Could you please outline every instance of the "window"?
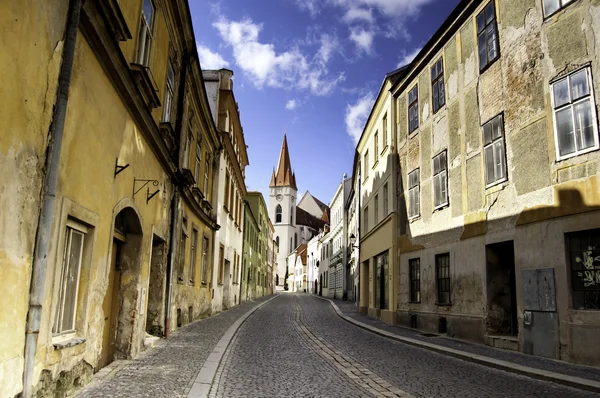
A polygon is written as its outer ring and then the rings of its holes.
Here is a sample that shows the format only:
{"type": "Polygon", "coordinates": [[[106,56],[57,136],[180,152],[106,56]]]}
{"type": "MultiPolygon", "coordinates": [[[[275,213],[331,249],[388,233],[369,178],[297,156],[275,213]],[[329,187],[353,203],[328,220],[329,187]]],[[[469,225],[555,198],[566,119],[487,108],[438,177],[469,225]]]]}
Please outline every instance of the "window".
{"type": "Polygon", "coordinates": [[[363,225],[365,234],[368,230],[368,224],[369,226],[368,219],[368,205],[364,210],[364,218],[363,225]]]}
{"type": "Polygon", "coordinates": [[[481,72],[484,69],[499,57],[499,52],[497,36],[497,30],[494,1],[490,1],[483,11],[478,14],[476,20],[478,41],[479,61],[479,68],[481,72]]]}
{"type": "Polygon", "coordinates": [[[227,210],[231,209],[230,208],[229,201],[230,178],[228,170],[226,173],[225,180],[225,190],[224,201],[225,201],[224,205],[227,210]]]}
{"type": "Polygon", "coordinates": [[[189,275],[189,279],[191,283],[194,283],[195,278],[196,262],[196,257],[198,238],[198,233],[197,229],[193,229],[192,232],[192,236],[190,252],[190,260],[189,275]]]}
{"type": "Polygon", "coordinates": [[[449,253],[435,255],[436,269],[437,289],[438,293],[437,298],[437,304],[451,304],[450,295],[450,257],[449,253]]]}
{"type": "Polygon", "coordinates": [[[383,188],[383,214],[384,218],[389,214],[388,199],[388,184],[386,183],[383,188]]]}
{"type": "Polygon", "coordinates": [[[441,57],[433,66],[431,69],[432,91],[433,95],[433,113],[437,112],[445,103],[444,75],[443,74],[443,60],[441,57]]]}
{"type": "Polygon", "coordinates": [[[433,169],[434,177],[433,175],[434,195],[434,208],[439,208],[444,206],[448,204],[447,181],[447,172],[446,151],[443,151],[433,159],[433,169]]]}
{"type": "Polygon", "coordinates": [[[600,229],[591,230],[574,233],[567,235],[569,250],[571,269],[571,280],[573,307],[574,309],[589,310],[600,310],[600,229]]]}
{"type": "Polygon", "coordinates": [[[277,223],[281,223],[282,221],[282,209],[281,205],[277,205],[276,208],[276,218],[275,222],[277,223]]]}
{"type": "Polygon", "coordinates": [[[379,154],[378,137],[378,131],[376,131],[374,135],[374,150],[375,162],[377,162],[377,157],[379,154]]]}
{"type": "Polygon", "coordinates": [[[364,176],[363,180],[365,180],[368,178],[369,164],[368,151],[366,151],[364,157],[364,176]]]}
{"type": "Polygon", "coordinates": [[[209,187],[209,181],[210,167],[210,163],[208,157],[207,157],[205,161],[204,178],[204,189],[203,187],[204,194],[207,200],[209,199],[209,191],[208,193],[209,187]]]}
{"type": "Polygon", "coordinates": [[[74,331],[77,306],[77,299],[84,241],[86,229],[67,222],[64,251],[63,253],[62,266],[60,273],[60,286],[57,309],[53,329],[53,335],[62,334],[74,331]]]}
{"type": "Polygon", "coordinates": [[[188,132],[185,145],[183,157],[183,169],[188,169],[189,167],[189,157],[191,145],[192,138],[191,133],[191,128],[188,132]]]}
{"type": "Polygon", "coordinates": [[[595,105],[593,99],[592,84],[590,72],[590,68],[583,68],[556,82],[552,85],[553,97],[554,119],[555,137],[557,149],[557,159],[562,159],[574,156],[598,149],[598,136],[595,105]]]}
{"type": "Polygon", "coordinates": [[[298,242],[297,244],[298,237],[296,232],[294,235],[294,247],[297,248],[298,246],[298,242]]]}
{"type": "MultiPolygon", "coordinates": [[[[409,218],[414,218],[420,216],[420,171],[421,170],[417,169],[408,174],[409,190],[409,207],[408,212],[409,218]]],[[[434,180],[434,186],[435,184],[435,178],[434,180]]]]}
{"type": "Polygon", "coordinates": [[[276,236],[276,237],[275,241],[277,246],[279,246],[279,236],[276,236]]]}
{"type": "Polygon", "coordinates": [[[202,253],[202,263],[201,282],[205,284],[207,282],[208,264],[209,239],[206,237],[203,238],[202,253]]]}
{"type": "Polygon", "coordinates": [[[169,60],[167,68],[166,87],[164,104],[163,122],[170,122],[170,118],[173,96],[174,98],[174,74],[172,64],[169,60]]]}
{"type": "Polygon", "coordinates": [[[374,200],[374,225],[377,225],[378,221],[379,211],[379,202],[378,195],[375,195],[374,200]]]}
{"type": "Polygon", "coordinates": [[[290,224],[293,225],[293,210],[294,212],[293,205],[290,209],[290,224]]]}
{"type": "Polygon", "coordinates": [[[184,281],[185,261],[185,253],[188,233],[187,226],[187,218],[183,217],[182,222],[182,228],[180,241],[179,262],[178,277],[179,281],[184,281]]]}
{"type": "Polygon", "coordinates": [[[543,4],[544,14],[545,17],[549,16],[553,14],[570,3],[574,1],[572,0],[543,0],[543,4]]]}
{"type": "Polygon", "coordinates": [[[229,198],[229,202],[230,208],[229,207],[230,213],[230,214],[232,217],[235,209],[234,200],[235,187],[234,183],[233,178],[230,178],[229,198]]]}
{"type": "Polygon", "coordinates": [[[483,127],[484,159],[485,165],[486,187],[505,180],[507,176],[506,166],[505,145],[504,136],[503,115],[498,115],[490,121],[486,123],[483,127]]]}
{"type": "Polygon", "coordinates": [[[200,185],[200,178],[201,158],[201,143],[199,138],[196,143],[196,155],[194,176],[196,184],[196,185],[200,185]]]}
{"type": "Polygon", "coordinates": [[[421,301],[420,290],[420,258],[409,259],[409,267],[410,289],[410,302],[414,302],[417,303],[421,301]]]}
{"type": "Polygon", "coordinates": [[[383,118],[383,125],[382,130],[383,128],[383,133],[382,138],[383,142],[382,143],[383,149],[384,151],[388,144],[388,124],[387,113],[386,113],[383,118]]]}
{"type": "Polygon", "coordinates": [[[152,32],[154,12],[154,6],[152,0],[144,0],[140,25],[140,29],[138,45],[137,63],[148,67],[149,56],[152,39],[152,32]]]}
{"type": "Polygon", "coordinates": [[[218,283],[221,284],[223,283],[224,275],[224,246],[220,245],[219,251],[218,278],[218,283]]]}
{"type": "Polygon", "coordinates": [[[408,111],[409,129],[409,133],[411,133],[419,127],[419,119],[418,96],[418,85],[416,85],[408,92],[408,111]]]}

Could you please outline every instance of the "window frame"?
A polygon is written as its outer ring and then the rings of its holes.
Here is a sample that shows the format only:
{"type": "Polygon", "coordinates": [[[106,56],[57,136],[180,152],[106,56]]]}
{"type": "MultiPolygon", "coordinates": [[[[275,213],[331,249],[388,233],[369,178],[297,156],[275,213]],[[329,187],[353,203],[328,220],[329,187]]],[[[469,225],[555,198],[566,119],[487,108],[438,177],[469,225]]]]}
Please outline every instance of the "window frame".
{"type": "Polygon", "coordinates": [[[192,226],[192,232],[190,242],[190,266],[188,272],[189,281],[192,286],[195,282],[195,273],[196,267],[198,238],[199,232],[196,226],[192,226]]]}
{"type": "Polygon", "coordinates": [[[408,259],[409,269],[409,303],[421,303],[421,282],[420,276],[421,270],[420,261],[420,257],[408,259]],[[415,267],[417,271],[415,276],[415,267]],[[418,288],[415,291],[415,286],[418,288]]]}
{"type": "Polygon", "coordinates": [[[408,91],[407,96],[408,107],[407,108],[408,116],[407,120],[408,124],[408,131],[409,135],[418,129],[420,124],[419,115],[419,100],[418,83],[417,83],[408,91]],[[416,123],[413,129],[411,123],[411,109],[415,107],[416,123]],[[414,96],[415,96],[412,102],[410,101],[410,97],[414,90],[414,96]]]}
{"type": "Polygon", "coordinates": [[[275,223],[278,224],[282,223],[282,207],[279,203],[276,207],[275,212],[275,223]]]}
{"type": "MultiPolygon", "coordinates": [[[[600,141],[598,135],[598,124],[595,95],[594,90],[592,73],[590,63],[580,68],[576,69],[561,77],[550,82],[550,88],[551,103],[553,115],[553,127],[556,158],[557,162],[598,150],[600,147],[600,141]],[[560,149],[558,132],[557,113],[564,109],[571,108],[572,120],[574,130],[576,128],[573,109],[575,106],[588,100],[590,101],[592,126],[594,131],[594,135],[595,145],[579,151],[577,149],[573,152],[562,156],[560,154],[560,149]],[[571,76],[585,70],[589,92],[586,96],[581,97],[574,101],[572,99],[572,87],[570,81],[571,76]],[[555,102],[554,87],[563,80],[568,80],[569,102],[556,107],[555,102]]],[[[576,135],[576,130],[572,133],[576,135]]]]}
{"type": "Polygon", "coordinates": [[[196,142],[195,164],[194,177],[196,186],[200,186],[200,181],[199,181],[201,174],[202,154],[201,141],[199,136],[196,142]]]}
{"type": "Polygon", "coordinates": [[[374,136],[374,147],[375,159],[375,165],[377,162],[377,158],[379,154],[379,132],[380,131],[376,130],[374,136]]]}
{"type": "Polygon", "coordinates": [[[369,172],[369,161],[368,154],[369,156],[368,150],[366,150],[364,156],[364,177],[363,181],[364,181],[368,178],[369,172]]]}
{"type": "Polygon", "coordinates": [[[209,197],[209,186],[210,180],[209,176],[210,172],[210,161],[208,157],[208,155],[205,160],[204,179],[204,186],[203,188],[205,197],[208,201],[209,197]]]}
{"type": "Polygon", "coordinates": [[[57,305],[52,326],[52,338],[64,336],[76,333],[76,325],[78,304],[78,300],[83,259],[86,236],[89,230],[84,226],[68,218],[65,228],[63,255],[61,262],[61,271],[59,279],[59,288],[57,300],[57,305]],[[62,328],[64,318],[65,304],[66,298],[65,294],[66,290],[66,275],[65,271],[68,271],[70,267],[70,256],[73,232],[81,236],[81,246],[79,249],[79,255],[77,269],[77,280],[75,290],[73,294],[73,305],[71,326],[68,330],[62,328]]]}
{"type": "Polygon", "coordinates": [[[485,188],[489,188],[507,181],[508,179],[508,168],[506,150],[506,140],[505,135],[504,116],[502,112],[492,118],[482,125],[483,158],[484,166],[485,188]],[[503,150],[502,156],[504,176],[488,183],[486,147],[492,147],[492,157],[495,153],[493,150],[494,145],[499,142],[502,142],[503,150]],[[485,129],[488,125],[493,127],[493,122],[497,119],[499,119],[501,134],[499,138],[493,139],[493,131],[490,132],[491,142],[486,145],[485,138],[485,129]]]}
{"type": "Polygon", "coordinates": [[[433,187],[432,191],[433,197],[434,211],[441,209],[445,207],[449,206],[448,178],[448,171],[447,150],[445,149],[432,158],[432,181],[433,187]],[[436,177],[442,174],[442,172],[445,173],[445,202],[442,203],[436,206],[435,195],[435,191],[436,177]],[[445,159],[444,166],[443,170],[435,174],[435,159],[442,155],[444,155],[445,159]]]}
{"type": "Polygon", "coordinates": [[[549,14],[546,14],[546,9],[545,5],[544,0],[541,0],[542,6],[543,16],[544,20],[554,15],[570,5],[576,2],[576,0],[555,0],[558,2],[559,6],[556,10],[549,14]]]}
{"type": "Polygon", "coordinates": [[[382,153],[388,146],[388,117],[387,113],[386,113],[383,118],[382,125],[382,153]]]}
{"type": "Polygon", "coordinates": [[[207,284],[208,276],[208,256],[210,248],[210,241],[209,237],[205,236],[203,236],[202,247],[202,260],[201,279],[201,283],[203,284],[207,284]]]}
{"type": "Polygon", "coordinates": [[[596,260],[599,256],[594,257],[594,252],[600,252],[600,229],[594,228],[585,230],[576,231],[565,234],[565,240],[567,251],[569,279],[568,280],[570,300],[570,308],[576,311],[600,311],[600,283],[597,282],[600,277],[600,266],[596,260]],[[585,260],[582,261],[580,258],[576,258],[575,253],[582,254],[588,252],[591,258],[591,262],[588,267],[585,260]],[[594,299],[588,300],[585,293],[591,293],[593,298],[595,294],[595,306],[587,307],[586,302],[594,302],[594,299]],[[582,293],[581,301],[583,307],[575,305],[576,300],[579,293],[582,293]],[[584,240],[593,244],[586,250],[582,250],[584,240]],[[574,283],[577,277],[582,280],[580,288],[575,288],[574,283]],[[579,239],[579,249],[574,249],[574,239],[579,239]],[[585,286],[585,281],[591,281],[594,286],[585,286]]]}
{"type": "Polygon", "coordinates": [[[167,123],[171,123],[172,102],[174,97],[175,79],[175,75],[171,60],[169,59],[167,63],[166,85],[165,96],[165,103],[163,111],[162,122],[167,123]]]}
{"type": "Polygon", "coordinates": [[[368,226],[369,222],[368,215],[368,207],[370,206],[365,206],[364,211],[363,223],[364,233],[367,233],[368,231],[368,226]]]}
{"type": "Polygon", "coordinates": [[[147,67],[149,67],[150,59],[150,54],[154,37],[154,28],[156,16],[156,6],[153,0],[143,0],[142,5],[140,19],[140,30],[138,33],[138,39],[136,55],[136,62],[140,65],[147,67]],[[151,22],[147,22],[144,7],[147,1],[150,5],[152,10],[151,22]]]}
{"type": "Polygon", "coordinates": [[[495,0],[490,0],[476,17],[475,20],[475,26],[477,38],[477,49],[479,65],[479,73],[481,74],[485,72],[489,67],[501,57],[498,26],[497,21],[496,7],[494,1],[495,0]],[[492,24],[494,25],[494,31],[496,42],[496,55],[493,59],[489,59],[488,34],[487,28],[492,24]],[[481,64],[479,44],[479,38],[482,34],[485,35],[486,51],[486,58],[487,62],[482,67],[481,64]],[[491,22],[487,22],[487,15],[485,14],[487,10],[490,5],[492,5],[494,16],[491,22]],[[484,18],[484,25],[483,30],[480,31],[477,22],[479,18],[482,13],[484,18]]]}
{"type": "Polygon", "coordinates": [[[450,252],[440,253],[435,255],[435,265],[436,287],[436,305],[441,306],[448,306],[452,305],[451,289],[450,258],[450,252]],[[448,302],[442,302],[440,299],[441,293],[445,293],[448,293],[448,302]],[[447,277],[441,277],[440,272],[441,268],[445,268],[445,271],[447,271],[447,277]],[[437,261],[443,258],[447,258],[447,264],[441,264],[437,261]],[[447,290],[443,290],[442,284],[439,282],[447,282],[447,290]]]}
{"type": "Polygon", "coordinates": [[[379,200],[379,196],[377,193],[374,197],[374,225],[377,225],[379,222],[379,200]]]}
{"type": "Polygon", "coordinates": [[[445,97],[445,82],[444,78],[445,68],[443,56],[440,56],[434,63],[430,70],[431,74],[431,84],[432,106],[433,114],[435,114],[446,105],[445,97]],[[437,84],[438,89],[438,93],[437,97],[438,101],[438,105],[436,109],[436,104],[434,94],[435,91],[434,88],[437,84]],[[443,101],[441,103],[439,102],[440,96],[440,87],[442,88],[442,92],[441,97],[443,101]],[[438,74],[437,69],[439,64],[441,64],[441,72],[438,74]],[[436,77],[433,76],[433,70],[436,69],[436,77]]]}
{"type": "Polygon", "coordinates": [[[386,218],[389,213],[389,194],[388,183],[386,182],[383,187],[383,218],[386,218]]]}
{"type": "Polygon", "coordinates": [[[420,168],[416,168],[409,173],[407,177],[408,181],[408,191],[409,207],[408,216],[409,220],[418,218],[421,215],[420,210],[421,210],[420,205],[420,168]],[[418,205],[417,204],[418,210],[416,214],[412,214],[412,210],[413,205],[412,198],[412,193],[413,189],[417,191],[418,205]],[[416,184],[411,186],[410,180],[412,174],[413,176],[415,172],[417,175],[417,180],[416,184]]]}

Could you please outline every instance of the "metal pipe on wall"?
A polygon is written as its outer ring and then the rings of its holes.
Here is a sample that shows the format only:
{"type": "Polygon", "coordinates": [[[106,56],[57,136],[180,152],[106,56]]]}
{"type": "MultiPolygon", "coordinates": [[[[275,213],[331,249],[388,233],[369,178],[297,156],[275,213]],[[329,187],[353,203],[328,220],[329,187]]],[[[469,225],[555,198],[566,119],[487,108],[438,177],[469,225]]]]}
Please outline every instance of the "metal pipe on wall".
{"type": "Polygon", "coordinates": [[[23,386],[22,398],[31,398],[33,386],[35,357],[43,308],[44,294],[44,289],[52,228],[61,154],[69,91],[72,74],[77,35],[79,26],[82,0],[71,0],[68,13],[62,62],[58,82],[58,94],[53,113],[47,151],[45,166],[46,173],[42,190],[42,198],[41,209],[38,221],[29,295],[29,306],[27,318],[24,355],[23,386]]]}

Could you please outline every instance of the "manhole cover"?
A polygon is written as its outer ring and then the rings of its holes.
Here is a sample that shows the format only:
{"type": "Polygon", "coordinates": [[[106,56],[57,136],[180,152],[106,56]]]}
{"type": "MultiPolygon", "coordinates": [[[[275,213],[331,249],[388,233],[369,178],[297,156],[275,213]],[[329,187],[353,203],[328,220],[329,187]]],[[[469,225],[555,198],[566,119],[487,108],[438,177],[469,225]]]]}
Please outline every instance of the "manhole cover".
{"type": "Polygon", "coordinates": [[[437,334],[429,333],[422,333],[421,335],[425,337],[438,337],[438,335],[437,334]]]}

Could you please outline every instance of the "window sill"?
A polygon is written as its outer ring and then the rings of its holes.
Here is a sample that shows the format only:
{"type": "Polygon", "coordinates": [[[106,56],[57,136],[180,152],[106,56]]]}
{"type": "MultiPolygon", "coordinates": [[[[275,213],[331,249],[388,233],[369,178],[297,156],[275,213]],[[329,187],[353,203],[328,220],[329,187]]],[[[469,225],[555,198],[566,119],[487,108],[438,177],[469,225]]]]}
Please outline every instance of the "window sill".
{"type": "Polygon", "coordinates": [[[369,177],[367,176],[363,181],[362,183],[363,185],[368,181],[369,177]]]}
{"type": "Polygon", "coordinates": [[[598,151],[596,150],[600,149],[600,145],[596,145],[592,147],[575,153],[570,154],[560,157],[557,156],[556,161],[558,163],[579,156],[587,154],[591,152],[598,151]]]}
{"type": "Polygon", "coordinates": [[[435,305],[437,306],[444,307],[448,307],[452,306],[452,303],[440,303],[436,302],[435,305]]]}
{"type": "Polygon", "coordinates": [[[449,203],[444,203],[446,204],[440,205],[434,208],[433,213],[444,210],[445,209],[449,207],[449,203]]]}
{"type": "Polygon", "coordinates": [[[387,144],[383,149],[380,154],[380,156],[383,156],[389,148],[389,147],[387,144]]]}
{"type": "Polygon", "coordinates": [[[500,53],[498,50],[498,54],[496,58],[488,62],[484,67],[479,70],[479,74],[481,75],[485,73],[488,69],[500,59],[500,53]]]}
{"type": "Polygon", "coordinates": [[[380,161],[376,161],[372,167],[372,171],[373,170],[378,166],[379,162],[380,161]]]}
{"type": "Polygon", "coordinates": [[[86,342],[86,338],[69,338],[71,339],[53,341],[55,342],[51,343],[53,344],[55,350],[61,350],[67,348],[74,347],[82,344],[86,342]]]}
{"type": "Polygon", "coordinates": [[[486,194],[489,194],[494,193],[505,188],[508,184],[508,180],[506,177],[502,179],[485,186],[485,187],[486,194]]]}
{"type": "Polygon", "coordinates": [[[421,215],[419,213],[419,215],[411,217],[410,216],[408,220],[409,222],[410,223],[415,222],[420,220],[421,219],[421,215]]]}

